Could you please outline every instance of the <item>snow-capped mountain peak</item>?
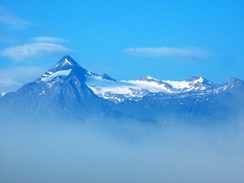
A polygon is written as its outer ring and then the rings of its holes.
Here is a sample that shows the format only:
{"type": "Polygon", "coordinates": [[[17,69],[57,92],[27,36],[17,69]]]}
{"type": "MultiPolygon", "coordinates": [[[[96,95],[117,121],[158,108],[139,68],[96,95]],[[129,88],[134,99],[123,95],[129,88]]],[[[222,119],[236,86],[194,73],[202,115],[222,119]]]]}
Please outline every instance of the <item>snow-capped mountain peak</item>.
{"type": "MultiPolygon", "coordinates": [[[[158,85],[169,85],[163,81],[150,76],[144,75],[145,76],[141,76],[139,80],[136,81],[141,82],[143,82],[154,83],[158,85]]],[[[166,86],[169,87],[171,86],[166,86]]]]}
{"type": "Polygon", "coordinates": [[[84,75],[88,73],[88,71],[82,67],[73,59],[69,56],[67,56],[69,55],[65,56],[59,61],[50,69],[43,74],[42,73],[41,77],[37,80],[46,82],[57,78],[58,77],[67,76],[72,73],[84,79],[84,75]]]}
{"type": "Polygon", "coordinates": [[[176,90],[177,92],[181,92],[198,91],[203,91],[210,88],[214,86],[214,83],[213,83],[209,81],[203,77],[199,76],[193,76],[186,80],[180,81],[165,80],[164,82],[165,82],[172,86],[172,88],[176,90]]]}
{"type": "Polygon", "coordinates": [[[116,82],[116,80],[105,73],[102,75],[102,79],[104,79],[116,82]]]}
{"type": "Polygon", "coordinates": [[[196,81],[203,82],[204,79],[206,79],[201,76],[191,76],[191,77],[186,80],[189,81],[196,81]]]}
{"type": "Polygon", "coordinates": [[[186,80],[190,82],[193,84],[202,84],[209,85],[213,85],[215,84],[205,78],[201,76],[192,76],[188,79],[186,80]]]}
{"type": "Polygon", "coordinates": [[[159,81],[159,80],[152,77],[150,76],[145,75],[141,76],[139,80],[142,81],[159,81]]]}
{"type": "MultiPolygon", "coordinates": [[[[64,70],[72,69],[77,67],[81,67],[77,62],[68,55],[65,56],[50,69],[51,70],[53,71],[64,70]]],[[[84,67],[83,69],[85,70],[84,67]]]]}

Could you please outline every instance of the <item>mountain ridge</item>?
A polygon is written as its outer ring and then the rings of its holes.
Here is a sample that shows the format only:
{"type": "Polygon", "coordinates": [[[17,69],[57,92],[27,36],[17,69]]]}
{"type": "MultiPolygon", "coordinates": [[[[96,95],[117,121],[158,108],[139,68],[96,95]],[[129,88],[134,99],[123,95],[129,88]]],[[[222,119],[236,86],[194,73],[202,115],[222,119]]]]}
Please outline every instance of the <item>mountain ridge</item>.
{"type": "Polygon", "coordinates": [[[231,79],[227,82],[222,84],[215,84],[203,77],[199,76],[195,76],[183,81],[160,80],[149,76],[143,76],[137,80],[116,80],[106,74],[100,75],[87,70],[79,65],[76,61],[69,56],[64,56],[61,60],[43,74],[36,80],[25,85],[15,92],[8,93],[0,97],[0,107],[6,114],[27,116],[30,118],[64,118],[84,119],[98,115],[103,116],[130,118],[143,121],[145,120],[157,122],[162,120],[167,121],[172,118],[186,119],[195,117],[199,118],[223,119],[235,114],[240,108],[244,107],[244,81],[237,79],[231,79]]]}

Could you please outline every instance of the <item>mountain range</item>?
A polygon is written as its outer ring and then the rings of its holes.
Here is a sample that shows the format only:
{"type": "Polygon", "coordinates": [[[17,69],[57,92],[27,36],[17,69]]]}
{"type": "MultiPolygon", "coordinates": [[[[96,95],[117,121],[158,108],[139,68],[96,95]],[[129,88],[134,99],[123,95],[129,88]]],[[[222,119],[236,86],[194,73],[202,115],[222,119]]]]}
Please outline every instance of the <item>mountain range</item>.
{"type": "Polygon", "coordinates": [[[148,76],[143,76],[137,80],[122,80],[118,81],[107,74],[100,75],[90,71],[82,67],[73,59],[69,56],[64,56],[60,61],[34,81],[24,85],[18,91],[0,95],[0,103],[1,115],[4,119],[9,117],[27,119],[64,119],[83,120],[98,117],[104,118],[125,119],[132,119],[147,122],[162,122],[167,123],[179,120],[184,121],[193,121],[199,123],[208,123],[208,121],[215,121],[219,122],[236,116],[241,113],[244,106],[244,81],[237,79],[231,79],[227,82],[222,84],[216,84],[203,77],[194,76],[184,81],[161,80],[148,76]]]}

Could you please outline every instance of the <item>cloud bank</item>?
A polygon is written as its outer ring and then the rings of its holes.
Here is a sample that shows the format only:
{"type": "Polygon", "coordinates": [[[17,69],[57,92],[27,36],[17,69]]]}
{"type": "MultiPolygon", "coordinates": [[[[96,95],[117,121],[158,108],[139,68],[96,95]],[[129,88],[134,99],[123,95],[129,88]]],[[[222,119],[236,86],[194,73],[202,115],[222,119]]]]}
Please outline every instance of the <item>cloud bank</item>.
{"type": "MultiPolygon", "coordinates": [[[[45,182],[60,183],[65,183],[69,182],[76,183],[84,182],[103,183],[111,182],[122,183],[132,183],[136,182],[145,183],[160,183],[164,182],[171,183],[178,183],[182,182],[193,183],[221,183],[226,182],[242,183],[244,178],[243,171],[244,166],[243,143],[243,136],[238,135],[236,130],[229,127],[225,130],[213,128],[205,129],[186,125],[181,127],[173,126],[164,128],[158,124],[156,125],[136,124],[130,121],[111,121],[106,126],[106,121],[96,121],[100,126],[95,126],[87,124],[83,121],[76,123],[69,121],[64,122],[58,121],[48,122],[43,121],[26,123],[18,120],[15,122],[3,118],[0,122],[0,141],[1,147],[0,152],[0,182],[9,183],[7,182],[16,183],[22,182],[29,183],[41,183],[45,182]],[[236,140],[240,139],[240,143],[236,140]]],[[[238,128],[239,132],[244,129],[238,128]]]]}
{"type": "Polygon", "coordinates": [[[208,54],[206,50],[198,48],[174,48],[168,47],[150,48],[142,48],[138,47],[136,48],[132,47],[134,48],[127,48],[122,51],[128,54],[137,56],[156,57],[162,57],[172,59],[183,60],[202,60],[207,58],[208,56],[208,54]]]}

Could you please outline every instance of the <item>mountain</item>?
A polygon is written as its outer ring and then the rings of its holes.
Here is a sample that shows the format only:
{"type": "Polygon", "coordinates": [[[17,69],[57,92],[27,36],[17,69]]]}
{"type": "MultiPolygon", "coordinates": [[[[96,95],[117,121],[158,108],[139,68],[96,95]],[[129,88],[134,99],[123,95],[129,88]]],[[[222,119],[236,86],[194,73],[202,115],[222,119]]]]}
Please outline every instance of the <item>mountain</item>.
{"type": "Polygon", "coordinates": [[[113,118],[132,119],[154,122],[184,120],[202,121],[211,120],[220,121],[231,117],[237,115],[244,106],[244,81],[237,79],[231,79],[227,82],[222,84],[215,84],[203,77],[194,76],[184,81],[158,80],[150,76],[143,76],[136,80],[122,80],[118,81],[107,74],[100,75],[85,69],[69,56],[64,56],[60,61],[34,81],[25,85],[15,92],[8,93],[0,96],[0,110],[3,116],[19,116],[24,119],[72,119],[81,120],[91,118],[98,116],[113,118]]]}
{"type": "Polygon", "coordinates": [[[5,112],[12,116],[20,116],[31,119],[50,118],[57,118],[61,119],[70,118],[75,118],[84,119],[91,116],[95,113],[97,114],[101,113],[102,115],[110,112],[105,110],[109,102],[100,98],[85,84],[86,76],[94,75],[83,68],[69,56],[65,56],[60,61],[34,81],[25,85],[15,92],[8,93],[3,97],[1,97],[0,104],[5,112]]]}

